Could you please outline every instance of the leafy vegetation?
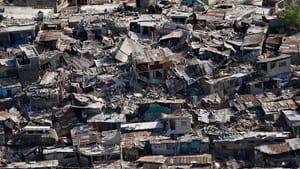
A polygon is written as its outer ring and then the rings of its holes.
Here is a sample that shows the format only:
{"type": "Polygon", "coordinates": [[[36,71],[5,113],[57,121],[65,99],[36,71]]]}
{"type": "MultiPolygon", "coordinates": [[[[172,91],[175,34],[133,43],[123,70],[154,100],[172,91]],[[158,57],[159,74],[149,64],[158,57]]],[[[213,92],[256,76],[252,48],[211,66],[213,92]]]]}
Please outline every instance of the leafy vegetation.
{"type": "Polygon", "coordinates": [[[288,7],[284,10],[278,13],[277,14],[278,18],[281,19],[284,25],[287,30],[288,31],[295,30],[299,31],[300,29],[300,3],[295,4],[297,5],[290,6],[288,7]]]}

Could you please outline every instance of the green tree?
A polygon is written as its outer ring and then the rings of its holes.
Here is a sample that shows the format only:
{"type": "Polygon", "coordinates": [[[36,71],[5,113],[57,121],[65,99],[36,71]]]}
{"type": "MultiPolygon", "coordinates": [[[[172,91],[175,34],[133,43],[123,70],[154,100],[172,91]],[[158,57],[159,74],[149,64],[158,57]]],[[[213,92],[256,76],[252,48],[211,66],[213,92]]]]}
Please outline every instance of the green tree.
{"type": "Polygon", "coordinates": [[[282,11],[277,13],[277,17],[282,21],[287,31],[290,31],[296,29],[298,32],[300,29],[300,3],[295,4],[297,5],[290,6],[286,8],[286,9],[282,11]]]}

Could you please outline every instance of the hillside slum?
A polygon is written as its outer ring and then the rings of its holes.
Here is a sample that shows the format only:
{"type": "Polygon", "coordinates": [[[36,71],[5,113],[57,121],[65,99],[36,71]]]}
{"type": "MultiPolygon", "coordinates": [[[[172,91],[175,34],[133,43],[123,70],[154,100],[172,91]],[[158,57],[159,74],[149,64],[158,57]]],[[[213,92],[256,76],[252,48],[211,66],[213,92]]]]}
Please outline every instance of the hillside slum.
{"type": "Polygon", "coordinates": [[[0,109],[0,168],[50,168],[139,169],[172,169],[271,168],[300,168],[300,59],[299,55],[300,33],[287,34],[281,21],[276,17],[276,13],[283,10],[294,2],[285,0],[247,0],[243,1],[223,0],[140,0],[134,1],[88,0],[56,1],[13,0],[2,2],[0,13],[0,109]]]}

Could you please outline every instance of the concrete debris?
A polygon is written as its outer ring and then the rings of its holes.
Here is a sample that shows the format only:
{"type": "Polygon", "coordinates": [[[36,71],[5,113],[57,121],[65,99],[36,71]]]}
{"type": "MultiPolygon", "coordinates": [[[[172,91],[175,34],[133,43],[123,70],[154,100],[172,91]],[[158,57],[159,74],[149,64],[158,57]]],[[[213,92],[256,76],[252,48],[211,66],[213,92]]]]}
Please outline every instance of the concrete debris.
{"type": "Polygon", "coordinates": [[[262,0],[235,1],[205,0],[64,0],[51,1],[21,0],[5,0],[0,3],[0,168],[80,168],[123,169],[158,168],[162,169],[261,168],[300,168],[300,162],[300,108],[300,61],[299,57],[300,33],[288,34],[281,20],[275,14],[290,5],[294,5],[292,1],[262,0]]]}

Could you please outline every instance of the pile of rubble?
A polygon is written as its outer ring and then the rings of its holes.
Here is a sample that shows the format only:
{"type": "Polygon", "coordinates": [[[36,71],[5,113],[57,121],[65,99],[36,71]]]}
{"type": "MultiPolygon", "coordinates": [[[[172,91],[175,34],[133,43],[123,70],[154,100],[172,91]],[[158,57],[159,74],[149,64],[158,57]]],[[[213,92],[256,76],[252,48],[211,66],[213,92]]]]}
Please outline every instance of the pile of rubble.
{"type": "Polygon", "coordinates": [[[80,0],[60,0],[55,3],[29,0],[24,1],[12,0],[12,3],[29,12],[23,17],[12,9],[12,5],[5,2],[1,11],[0,40],[0,168],[164,168],[265,168],[280,167],[295,168],[300,167],[300,99],[299,34],[287,35],[281,22],[276,16],[277,12],[283,10],[291,2],[283,0],[279,1],[179,0],[140,0],[136,1],[80,0]],[[30,5],[36,9],[21,6],[30,5]],[[49,9],[36,10],[41,7],[49,9]],[[30,17],[31,12],[37,14],[30,17]]]}

